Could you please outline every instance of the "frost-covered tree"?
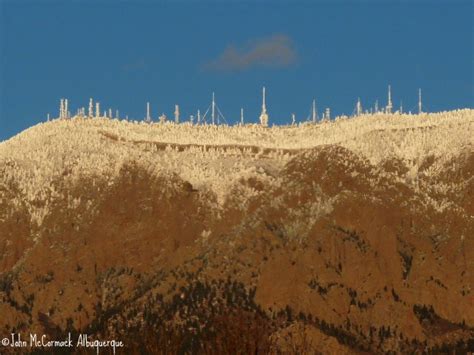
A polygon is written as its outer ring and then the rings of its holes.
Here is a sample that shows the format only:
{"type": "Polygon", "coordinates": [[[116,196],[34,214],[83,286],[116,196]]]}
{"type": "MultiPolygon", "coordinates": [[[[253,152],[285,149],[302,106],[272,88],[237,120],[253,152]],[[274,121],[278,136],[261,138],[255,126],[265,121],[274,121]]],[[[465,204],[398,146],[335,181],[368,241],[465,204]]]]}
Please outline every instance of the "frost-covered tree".
{"type": "MultiPolygon", "coordinates": [[[[242,177],[256,176],[270,186],[276,181],[258,169],[262,162],[262,155],[254,154],[251,147],[270,148],[265,163],[278,172],[295,156],[285,150],[308,150],[307,154],[313,154],[313,148],[324,145],[340,145],[365,158],[372,164],[378,164],[388,159],[401,159],[410,169],[399,181],[415,187],[419,184],[419,194],[423,193],[421,175],[436,177],[444,166],[473,146],[474,110],[468,109],[422,115],[390,114],[361,115],[350,120],[345,117],[338,117],[323,124],[292,126],[274,126],[264,130],[258,125],[232,126],[190,125],[186,124],[178,125],[166,123],[157,125],[144,125],[139,122],[108,120],[59,120],[47,124],[40,124],[0,144],[0,166],[6,166],[6,162],[12,159],[19,163],[0,174],[0,185],[5,181],[14,180],[22,192],[17,199],[24,199],[34,223],[40,223],[49,210],[52,198],[57,195],[55,182],[67,168],[73,173],[67,176],[73,181],[81,176],[105,176],[112,181],[118,176],[121,167],[126,161],[135,160],[151,173],[157,175],[175,173],[194,186],[208,188],[216,193],[218,203],[223,202],[236,180],[242,177]],[[436,157],[435,162],[427,169],[419,169],[422,162],[429,156],[436,157]],[[110,137],[119,137],[121,142],[148,142],[135,145],[119,144],[114,140],[104,139],[104,134],[110,137]],[[158,154],[153,143],[165,143],[170,145],[158,154]],[[50,134],[54,134],[55,140],[48,139],[50,134]]],[[[241,199],[242,204],[260,192],[252,189],[243,189],[241,199]]],[[[443,183],[437,183],[432,189],[445,193],[454,187],[443,183]]],[[[447,206],[443,201],[427,200],[429,205],[441,211],[447,206]]],[[[64,102],[60,101],[60,116],[64,117],[64,102]]]]}
{"type": "Polygon", "coordinates": [[[100,117],[100,103],[98,102],[96,102],[96,109],[95,113],[96,111],[95,115],[96,117],[100,117]]]}

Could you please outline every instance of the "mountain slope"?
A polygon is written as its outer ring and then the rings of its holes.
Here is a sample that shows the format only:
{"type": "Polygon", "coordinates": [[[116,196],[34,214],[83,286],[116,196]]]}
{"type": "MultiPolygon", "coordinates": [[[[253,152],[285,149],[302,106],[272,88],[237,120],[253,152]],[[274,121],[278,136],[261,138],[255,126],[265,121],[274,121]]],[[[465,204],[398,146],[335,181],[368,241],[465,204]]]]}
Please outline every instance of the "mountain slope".
{"type": "Polygon", "coordinates": [[[474,346],[474,213],[474,109],[416,116],[404,115],[373,115],[297,127],[195,127],[185,124],[146,124],[93,119],[58,120],[36,126],[0,145],[0,328],[6,336],[13,331],[46,333],[56,338],[68,330],[123,340],[130,349],[206,352],[206,348],[222,354],[236,348],[244,352],[269,352],[376,353],[468,348],[474,346]]]}

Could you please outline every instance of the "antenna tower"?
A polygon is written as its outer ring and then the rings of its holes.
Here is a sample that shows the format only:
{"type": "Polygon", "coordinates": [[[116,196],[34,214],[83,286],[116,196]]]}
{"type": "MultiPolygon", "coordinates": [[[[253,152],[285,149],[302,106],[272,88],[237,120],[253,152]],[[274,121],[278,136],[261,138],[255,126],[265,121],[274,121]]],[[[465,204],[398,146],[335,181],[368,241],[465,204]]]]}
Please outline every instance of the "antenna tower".
{"type": "Polygon", "coordinates": [[[146,118],[146,122],[149,123],[150,123],[151,119],[150,112],[150,104],[151,103],[147,102],[147,107],[146,118]]]}
{"type": "Polygon", "coordinates": [[[263,92],[262,107],[262,111],[260,117],[260,122],[262,126],[267,127],[268,125],[268,119],[269,119],[266,108],[266,98],[265,87],[263,87],[263,92]]]}
{"type": "Polygon", "coordinates": [[[175,123],[179,123],[179,115],[180,117],[179,105],[176,104],[175,107],[175,113],[174,111],[175,119],[175,123]]]}
{"type": "Polygon", "coordinates": [[[362,114],[362,107],[360,98],[359,97],[356,105],[356,115],[359,116],[362,114]]]}
{"type": "MultiPolygon", "coordinates": [[[[202,116],[202,120],[206,123],[206,117],[210,109],[211,111],[211,121],[214,126],[215,123],[215,119],[217,118],[217,122],[220,123],[220,118],[222,118],[226,124],[227,122],[224,116],[220,110],[215,100],[215,94],[213,91],[212,96],[212,100],[211,104],[206,111],[203,117],[202,116]],[[217,116],[216,115],[217,112],[217,116]]],[[[200,114],[198,110],[198,123],[200,120],[200,114]]]]}
{"type": "Polygon", "coordinates": [[[392,106],[391,93],[391,87],[392,86],[388,85],[388,100],[386,109],[387,113],[391,113],[392,112],[393,104],[392,106]]]}
{"type": "Polygon", "coordinates": [[[421,114],[422,112],[422,99],[421,88],[419,88],[418,93],[418,114],[421,114]]]}
{"type": "Polygon", "coordinates": [[[212,125],[216,124],[215,123],[215,94],[213,91],[212,96],[212,111],[211,113],[212,125]]]}
{"type": "Polygon", "coordinates": [[[317,119],[316,104],[315,99],[313,99],[312,108],[312,122],[315,123],[316,123],[317,119]]]}

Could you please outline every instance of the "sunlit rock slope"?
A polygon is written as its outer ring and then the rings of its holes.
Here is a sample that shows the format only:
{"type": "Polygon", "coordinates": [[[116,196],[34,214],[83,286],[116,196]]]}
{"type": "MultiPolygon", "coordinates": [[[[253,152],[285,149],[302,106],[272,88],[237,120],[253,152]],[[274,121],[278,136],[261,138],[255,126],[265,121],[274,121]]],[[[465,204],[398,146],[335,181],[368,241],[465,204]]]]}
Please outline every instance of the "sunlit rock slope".
{"type": "Polygon", "coordinates": [[[193,126],[189,124],[150,124],[103,119],[56,120],[35,126],[0,144],[0,334],[42,332],[54,338],[70,331],[123,339],[129,351],[162,352],[226,353],[238,348],[241,353],[315,353],[360,353],[462,351],[474,346],[474,110],[463,110],[422,115],[376,114],[313,124],[265,128],[254,126],[193,126]]]}

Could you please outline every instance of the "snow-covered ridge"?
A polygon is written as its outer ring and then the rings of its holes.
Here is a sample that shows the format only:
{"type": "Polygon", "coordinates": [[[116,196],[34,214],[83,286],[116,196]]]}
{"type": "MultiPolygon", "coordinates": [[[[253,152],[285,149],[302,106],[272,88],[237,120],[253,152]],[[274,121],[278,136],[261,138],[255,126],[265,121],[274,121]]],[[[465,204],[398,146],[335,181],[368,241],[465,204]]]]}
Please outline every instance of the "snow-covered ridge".
{"type": "Polygon", "coordinates": [[[97,176],[109,178],[112,183],[122,165],[128,161],[135,161],[153,174],[176,173],[196,187],[214,190],[222,203],[232,184],[242,177],[254,175],[271,183],[273,177],[289,160],[295,151],[330,144],[338,144],[368,159],[374,164],[389,158],[399,158],[413,168],[409,174],[416,174],[416,166],[427,156],[442,157],[447,160],[466,150],[472,151],[474,146],[474,109],[464,109],[455,111],[417,115],[383,114],[364,115],[353,118],[340,117],[335,120],[314,124],[302,124],[295,126],[275,126],[268,128],[255,125],[233,126],[193,125],[189,124],[132,122],[106,119],[89,119],[79,118],[55,120],[37,125],[0,144],[0,184],[10,186],[9,182],[13,180],[22,192],[17,201],[26,200],[31,206],[31,212],[39,223],[47,210],[48,201],[59,196],[52,181],[59,178],[73,183],[82,176],[97,176]],[[158,147],[161,143],[169,144],[165,150],[158,147]],[[32,206],[39,206],[38,201],[46,203],[42,208],[32,206]],[[175,145],[186,145],[185,150],[175,145]]]}

